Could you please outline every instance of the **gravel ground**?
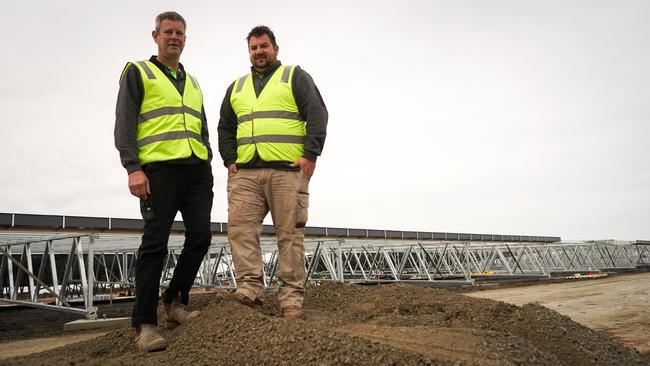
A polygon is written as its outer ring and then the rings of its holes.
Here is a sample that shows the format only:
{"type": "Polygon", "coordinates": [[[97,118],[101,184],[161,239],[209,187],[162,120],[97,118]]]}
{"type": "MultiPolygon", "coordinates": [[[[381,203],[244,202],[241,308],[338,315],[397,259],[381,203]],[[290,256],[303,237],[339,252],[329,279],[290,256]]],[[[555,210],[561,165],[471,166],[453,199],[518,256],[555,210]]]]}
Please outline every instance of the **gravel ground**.
{"type": "Polygon", "coordinates": [[[162,365],[180,364],[203,365],[650,365],[650,356],[624,346],[606,334],[589,329],[554,311],[537,305],[516,306],[488,299],[472,298],[451,291],[403,285],[364,286],[344,284],[328,284],[308,289],[305,304],[307,319],[301,322],[278,318],[279,308],[275,294],[270,294],[261,313],[227,300],[221,294],[198,294],[192,297],[191,308],[204,310],[200,316],[174,330],[161,330],[170,343],[166,351],[147,354],[137,351],[133,343],[133,330],[127,328],[116,330],[98,338],[27,356],[2,360],[3,365],[162,365]]]}

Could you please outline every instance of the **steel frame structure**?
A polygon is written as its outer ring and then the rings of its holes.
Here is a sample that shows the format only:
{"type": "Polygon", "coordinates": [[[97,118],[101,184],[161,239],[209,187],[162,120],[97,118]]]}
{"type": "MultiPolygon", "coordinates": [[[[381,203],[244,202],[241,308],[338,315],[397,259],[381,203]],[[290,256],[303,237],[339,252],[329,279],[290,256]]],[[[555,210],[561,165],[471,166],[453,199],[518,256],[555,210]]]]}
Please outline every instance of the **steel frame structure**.
{"type": "Polygon", "coordinates": [[[96,318],[96,312],[97,308],[93,306],[93,278],[91,270],[94,266],[93,243],[95,236],[90,234],[63,235],[13,241],[0,244],[0,300],[4,302],[65,311],[84,315],[88,318],[96,318]],[[58,247],[62,242],[66,242],[64,251],[67,255],[63,272],[61,278],[57,267],[56,256],[58,247]],[[35,271],[34,260],[36,255],[41,256],[37,272],[35,271]],[[83,309],[73,307],[73,303],[83,300],[83,309]],[[87,239],[86,258],[82,244],[82,239],[87,239]],[[51,300],[50,304],[43,300],[51,300]]]}
{"type": "MultiPolygon", "coordinates": [[[[512,278],[518,276],[547,278],[557,273],[576,272],[601,272],[650,266],[650,243],[639,241],[623,245],[607,242],[567,242],[553,243],[421,241],[415,240],[363,240],[324,239],[305,241],[307,282],[326,281],[368,283],[401,282],[425,284],[429,286],[444,286],[474,283],[485,278],[512,278]]],[[[124,235],[68,234],[25,238],[18,240],[0,241],[0,301],[75,313],[91,319],[97,316],[93,301],[111,296],[117,291],[134,288],[138,237],[124,235]]],[[[203,260],[195,281],[195,287],[236,289],[236,275],[229,246],[224,236],[214,236],[212,245],[203,260]]],[[[277,286],[277,247],[274,240],[264,240],[262,247],[265,284],[270,287],[277,286]]],[[[182,236],[172,236],[161,279],[161,289],[168,285],[182,248],[182,236]]]]}

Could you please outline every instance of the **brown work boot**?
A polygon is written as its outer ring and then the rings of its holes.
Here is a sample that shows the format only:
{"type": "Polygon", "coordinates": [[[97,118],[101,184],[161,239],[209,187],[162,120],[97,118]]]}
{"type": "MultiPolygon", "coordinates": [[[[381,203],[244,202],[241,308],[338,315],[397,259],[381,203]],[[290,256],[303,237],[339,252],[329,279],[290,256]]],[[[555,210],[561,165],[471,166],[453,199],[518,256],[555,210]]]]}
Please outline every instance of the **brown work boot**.
{"type": "Polygon", "coordinates": [[[163,303],[166,315],[165,325],[164,325],[166,329],[174,329],[186,320],[198,317],[201,312],[197,310],[190,312],[186,310],[186,306],[179,301],[181,300],[177,297],[172,300],[172,303],[163,303]]]}
{"type": "Polygon", "coordinates": [[[281,313],[282,318],[293,319],[304,319],[304,314],[302,308],[301,308],[297,306],[290,306],[286,307],[283,307],[282,310],[282,315],[281,313]]]}
{"type": "Polygon", "coordinates": [[[241,293],[237,292],[232,293],[230,292],[223,292],[217,295],[225,300],[234,301],[238,303],[246,306],[250,308],[258,311],[262,311],[263,305],[263,301],[258,298],[254,300],[249,299],[249,298],[241,293]]]}
{"type": "Polygon", "coordinates": [[[148,352],[164,350],[167,346],[167,342],[165,338],[160,335],[158,331],[157,326],[153,324],[141,324],[136,331],[135,343],[137,347],[140,351],[144,351],[148,352]]]}
{"type": "Polygon", "coordinates": [[[236,292],[231,294],[231,296],[233,299],[241,304],[246,306],[255,310],[261,311],[263,306],[263,301],[258,298],[254,300],[249,299],[248,297],[240,293],[236,292]]]}

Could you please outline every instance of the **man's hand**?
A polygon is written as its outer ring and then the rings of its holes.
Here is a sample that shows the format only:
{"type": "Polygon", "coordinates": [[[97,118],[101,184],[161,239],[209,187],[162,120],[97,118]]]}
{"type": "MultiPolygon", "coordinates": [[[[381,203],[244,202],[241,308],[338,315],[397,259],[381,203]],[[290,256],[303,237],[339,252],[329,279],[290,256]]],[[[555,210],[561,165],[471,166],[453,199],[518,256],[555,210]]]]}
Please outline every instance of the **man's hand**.
{"type": "Polygon", "coordinates": [[[228,169],[227,167],[229,173],[237,173],[238,170],[236,164],[234,163],[230,165],[229,164],[228,169]]]}
{"type": "Polygon", "coordinates": [[[293,163],[288,166],[293,167],[299,167],[301,172],[308,177],[312,176],[315,170],[316,162],[304,158],[300,158],[300,159],[293,163]]]}
{"type": "Polygon", "coordinates": [[[141,171],[134,171],[128,175],[128,186],[131,194],[146,201],[150,194],[150,188],[149,181],[146,175],[141,171]]]}

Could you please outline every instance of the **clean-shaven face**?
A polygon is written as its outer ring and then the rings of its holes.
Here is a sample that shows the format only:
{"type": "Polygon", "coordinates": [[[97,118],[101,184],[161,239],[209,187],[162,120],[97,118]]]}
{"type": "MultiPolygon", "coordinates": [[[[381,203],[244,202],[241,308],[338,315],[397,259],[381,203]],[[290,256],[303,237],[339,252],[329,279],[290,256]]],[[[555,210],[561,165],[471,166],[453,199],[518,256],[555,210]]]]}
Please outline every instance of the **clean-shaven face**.
{"type": "Polygon", "coordinates": [[[184,48],[186,38],[185,33],[185,28],[182,22],[166,19],[161,22],[159,31],[154,31],[152,35],[153,35],[155,41],[158,46],[158,55],[170,59],[179,58],[184,48]]]}

